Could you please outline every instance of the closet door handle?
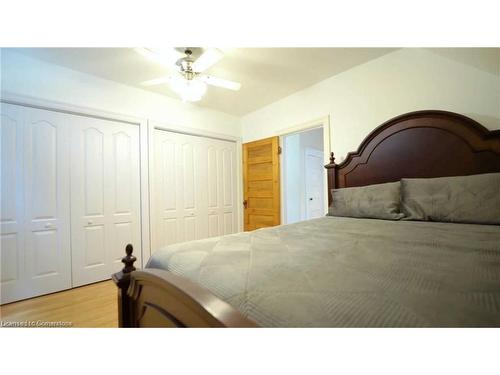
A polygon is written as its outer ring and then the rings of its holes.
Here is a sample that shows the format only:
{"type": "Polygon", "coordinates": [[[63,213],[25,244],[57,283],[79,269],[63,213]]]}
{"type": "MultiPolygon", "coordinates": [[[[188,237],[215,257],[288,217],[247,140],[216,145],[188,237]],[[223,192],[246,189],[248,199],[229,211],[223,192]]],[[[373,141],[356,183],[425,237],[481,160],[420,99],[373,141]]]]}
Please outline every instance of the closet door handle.
{"type": "Polygon", "coordinates": [[[93,223],[93,221],[92,220],[88,220],[87,224],[90,225],[94,224],[93,223]]]}
{"type": "Polygon", "coordinates": [[[54,226],[50,223],[46,223],[45,226],[45,228],[51,228],[54,226]]]}
{"type": "Polygon", "coordinates": [[[247,200],[244,200],[243,203],[244,208],[246,209],[248,204],[247,200]]]}

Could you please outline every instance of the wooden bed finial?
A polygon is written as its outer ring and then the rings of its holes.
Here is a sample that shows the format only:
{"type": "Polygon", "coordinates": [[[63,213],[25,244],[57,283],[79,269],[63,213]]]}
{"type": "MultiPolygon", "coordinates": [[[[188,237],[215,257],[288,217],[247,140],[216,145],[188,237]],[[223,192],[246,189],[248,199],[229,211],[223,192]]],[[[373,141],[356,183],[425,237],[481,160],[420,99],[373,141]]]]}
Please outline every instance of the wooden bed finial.
{"type": "Polygon", "coordinates": [[[121,262],[125,264],[125,266],[122,271],[124,274],[129,273],[136,270],[137,269],[133,266],[134,262],[138,259],[136,257],[132,255],[133,250],[133,246],[131,244],[127,244],[126,247],[125,252],[126,250],[126,256],[122,258],[121,262]]]}
{"type": "Polygon", "coordinates": [[[336,176],[337,170],[337,166],[335,163],[335,159],[333,151],[332,153],[331,151],[329,160],[329,164],[328,164],[324,166],[327,170],[328,190],[328,205],[330,206],[332,202],[332,198],[331,189],[333,189],[337,188],[337,180],[336,176]]]}
{"type": "Polygon", "coordinates": [[[136,269],[133,264],[138,259],[132,255],[133,251],[133,247],[131,244],[127,244],[125,249],[126,253],[126,256],[122,258],[121,262],[125,264],[124,268],[120,271],[112,275],[112,279],[118,287],[118,313],[119,327],[132,327],[131,306],[131,300],[127,293],[131,280],[131,272],[135,271],[136,269]]]}

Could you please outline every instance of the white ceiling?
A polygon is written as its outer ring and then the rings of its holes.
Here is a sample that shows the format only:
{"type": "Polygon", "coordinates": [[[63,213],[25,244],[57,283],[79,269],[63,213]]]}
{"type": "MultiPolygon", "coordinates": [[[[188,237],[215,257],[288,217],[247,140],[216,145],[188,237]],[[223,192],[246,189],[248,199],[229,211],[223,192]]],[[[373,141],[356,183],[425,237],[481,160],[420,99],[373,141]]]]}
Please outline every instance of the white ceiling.
{"type": "MultiPolygon", "coordinates": [[[[238,92],[210,86],[202,100],[195,104],[239,116],[246,114],[303,89],[327,78],[396,50],[384,48],[233,48],[224,50],[225,57],[205,72],[218,77],[240,82],[243,86],[238,92]]],[[[148,87],[141,86],[141,82],[171,74],[167,68],[149,60],[129,48],[23,48],[20,52],[42,60],[118,82],[172,97],[179,98],[166,84],[148,87]]],[[[500,75],[500,48],[433,48],[429,50],[443,57],[473,66],[486,72],[500,75]]],[[[195,58],[201,53],[201,49],[195,47],[192,52],[195,58]]]]}
{"type": "MultiPolygon", "coordinates": [[[[395,50],[385,48],[235,48],[233,49],[222,49],[225,53],[224,58],[205,72],[215,76],[239,82],[243,85],[238,92],[215,87],[209,87],[203,99],[196,104],[238,116],[248,113],[294,93],[336,74],[395,50]]],[[[165,85],[146,87],[139,85],[144,81],[168,75],[169,71],[163,66],[148,60],[131,49],[125,48],[26,48],[18,50],[23,54],[86,73],[172,97],[179,97],[165,85]]],[[[194,49],[194,55],[198,54],[200,50],[194,49]]]]}

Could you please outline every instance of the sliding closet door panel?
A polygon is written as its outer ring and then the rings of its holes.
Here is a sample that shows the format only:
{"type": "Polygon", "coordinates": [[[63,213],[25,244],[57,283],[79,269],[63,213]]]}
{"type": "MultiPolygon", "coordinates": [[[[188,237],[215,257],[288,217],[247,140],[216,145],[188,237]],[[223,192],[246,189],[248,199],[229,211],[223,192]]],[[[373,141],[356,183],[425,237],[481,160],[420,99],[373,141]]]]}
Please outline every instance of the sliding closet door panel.
{"type": "Polygon", "coordinates": [[[237,218],[236,214],[237,210],[236,205],[236,155],[235,144],[227,144],[222,146],[221,153],[222,164],[221,173],[221,183],[222,203],[223,205],[222,210],[223,228],[221,234],[230,234],[235,232],[237,228],[237,218]]]}
{"type": "Polygon", "coordinates": [[[25,263],[27,275],[29,282],[30,295],[37,295],[60,290],[71,287],[70,245],[69,170],[68,117],[63,114],[39,109],[25,108],[26,119],[24,130],[24,172],[26,235],[25,244],[26,254],[25,263]]]}
{"type": "Polygon", "coordinates": [[[6,303],[25,296],[25,283],[24,279],[25,273],[24,264],[25,260],[23,226],[24,216],[23,176],[22,172],[23,156],[23,133],[24,113],[21,107],[2,103],[0,113],[1,161],[1,194],[0,225],[1,229],[0,238],[0,261],[1,267],[0,274],[1,296],[0,303],[6,303]]]}
{"type": "Polygon", "coordinates": [[[222,224],[220,207],[221,205],[221,167],[222,169],[221,160],[221,154],[218,146],[216,142],[211,140],[207,140],[209,143],[207,149],[207,156],[208,166],[207,171],[208,179],[207,177],[208,209],[208,237],[220,236],[222,232],[222,224]]]}
{"type": "Polygon", "coordinates": [[[121,267],[120,261],[127,243],[134,243],[135,255],[140,259],[139,184],[139,130],[137,126],[104,120],[77,116],[73,116],[71,168],[72,247],[73,285],[77,286],[109,278],[112,273],[118,271],[121,267]]]}
{"type": "Polygon", "coordinates": [[[79,116],[72,116],[71,149],[72,149],[71,162],[71,206],[72,210],[71,235],[72,247],[73,283],[75,287],[95,279],[99,280],[101,275],[107,271],[106,262],[106,252],[107,246],[106,242],[105,209],[105,181],[106,165],[104,152],[106,137],[104,131],[99,125],[79,116]]]}
{"type": "Polygon", "coordinates": [[[235,143],[187,135],[156,129],[154,133],[154,167],[152,177],[153,192],[152,197],[152,207],[153,221],[152,232],[153,246],[154,250],[169,244],[232,233],[237,229],[235,212],[236,202],[236,147],[235,143]]]}
{"type": "Polygon", "coordinates": [[[115,197],[115,205],[112,211],[112,219],[113,233],[110,257],[107,262],[112,262],[112,272],[118,272],[123,266],[121,260],[124,255],[124,248],[129,243],[134,245],[135,256],[140,260],[142,255],[141,240],[140,213],[140,154],[139,127],[135,125],[117,124],[112,134],[113,144],[113,154],[111,159],[113,162],[112,171],[114,172],[111,186],[112,193],[115,197]]]}
{"type": "Polygon", "coordinates": [[[156,164],[154,170],[153,180],[156,181],[156,186],[153,186],[154,192],[153,199],[156,199],[155,210],[156,215],[153,220],[153,227],[156,228],[153,232],[153,244],[158,247],[181,241],[180,229],[178,223],[178,209],[177,198],[182,192],[180,187],[179,168],[180,163],[178,149],[175,139],[167,137],[162,133],[156,133],[154,150],[156,151],[155,158],[156,164]]]}
{"type": "Polygon", "coordinates": [[[203,238],[202,233],[203,230],[201,226],[199,212],[199,201],[197,194],[201,187],[197,185],[197,175],[199,172],[199,143],[195,137],[191,137],[180,135],[182,155],[181,171],[182,175],[182,181],[180,185],[182,186],[182,215],[181,224],[183,231],[182,241],[188,241],[203,238]]]}
{"type": "Polygon", "coordinates": [[[199,140],[195,137],[159,130],[154,130],[154,166],[152,179],[153,193],[152,199],[153,203],[153,217],[152,236],[154,250],[169,244],[203,238],[205,230],[199,213],[200,197],[199,176],[201,157],[199,140]]]}
{"type": "Polygon", "coordinates": [[[216,159],[214,167],[209,167],[208,171],[209,177],[209,191],[213,193],[216,197],[209,200],[209,216],[213,224],[211,228],[213,230],[209,234],[210,237],[234,233],[237,227],[236,220],[237,220],[236,211],[236,147],[235,143],[218,140],[210,140],[209,154],[214,154],[216,159]],[[217,232],[215,229],[215,222],[217,222],[217,232]]]}
{"type": "Polygon", "coordinates": [[[176,202],[177,190],[177,153],[175,140],[165,137],[162,132],[155,130],[153,139],[154,143],[153,154],[153,172],[151,176],[152,188],[152,213],[151,234],[153,251],[164,245],[177,242],[178,233],[177,222],[177,206],[176,202]]]}

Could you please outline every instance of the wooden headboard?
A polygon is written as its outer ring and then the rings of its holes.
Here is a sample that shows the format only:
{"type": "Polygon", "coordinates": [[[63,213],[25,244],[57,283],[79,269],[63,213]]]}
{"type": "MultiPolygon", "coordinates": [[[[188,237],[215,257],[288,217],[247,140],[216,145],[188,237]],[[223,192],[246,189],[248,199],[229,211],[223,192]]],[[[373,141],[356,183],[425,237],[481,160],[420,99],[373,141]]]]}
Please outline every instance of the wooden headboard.
{"type": "Polygon", "coordinates": [[[329,163],[324,167],[328,169],[329,204],[331,204],[331,189],[358,186],[397,181],[403,178],[427,178],[500,172],[500,130],[490,131],[474,120],[456,113],[434,110],[424,110],[405,114],[392,119],[379,126],[366,137],[356,152],[350,152],[342,163],[335,164],[333,152],[329,163]]]}

